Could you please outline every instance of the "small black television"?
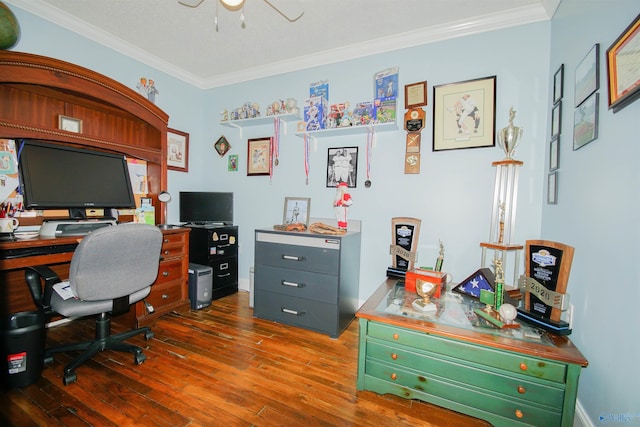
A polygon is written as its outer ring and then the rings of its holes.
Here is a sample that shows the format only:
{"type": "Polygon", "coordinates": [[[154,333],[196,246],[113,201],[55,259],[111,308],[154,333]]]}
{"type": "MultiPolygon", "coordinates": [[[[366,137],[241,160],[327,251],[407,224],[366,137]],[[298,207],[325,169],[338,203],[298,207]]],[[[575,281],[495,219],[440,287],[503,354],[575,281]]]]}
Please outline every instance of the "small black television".
{"type": "Polygon", "coordinates": [[[201,225],[214,224],[233,225],[233,192],[179,192],[179,219],[181,223],[201,225]]]}
{"type": "Polygon", "coordinates": [[[97,208],[109,209],[126,208],[135,208],[135,200],[132,188],[126,159],[124,155],[88,149],[82,149],[46,141],[22,140],[18,145],[18,154],[20,189],[23,195],[25,207],[29,209],[68,209],[71,218],[86,218],[85,210],[97,208]]]}

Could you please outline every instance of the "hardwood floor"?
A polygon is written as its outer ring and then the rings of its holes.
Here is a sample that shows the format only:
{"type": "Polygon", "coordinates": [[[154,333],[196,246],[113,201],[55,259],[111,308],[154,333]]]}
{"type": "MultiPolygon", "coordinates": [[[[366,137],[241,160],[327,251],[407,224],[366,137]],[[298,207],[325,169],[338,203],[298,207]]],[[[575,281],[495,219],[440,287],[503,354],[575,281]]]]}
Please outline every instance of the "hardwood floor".
{"type": "MultiPolygon", "coordinates": [[[[355,320],[338,339],[302,329],[253,318],[248,293],[240,292],[216,301],[208,308],[183,314],[172,314],[161,317],[153,328],[155,339],[147,341],[141,336],[128,340],[145,348],[146,362],[136,366],[130,353],[103,352],[76,370],[78,382],[65,387],[61,379],[63,367],[70,357],[58,354],[54,363],[45,367],[39,382],[24,388],[0,393],[0,425],[25,426],[358,426],[487,426],[485,422],[421,402],[356,390],[358,327],[355,320]]],[[[93,338],[93,320],[86,319],[48,330],[48,345],[93,338]]],[[[113,332],[122,330],[114,324],[113,332]]]]}

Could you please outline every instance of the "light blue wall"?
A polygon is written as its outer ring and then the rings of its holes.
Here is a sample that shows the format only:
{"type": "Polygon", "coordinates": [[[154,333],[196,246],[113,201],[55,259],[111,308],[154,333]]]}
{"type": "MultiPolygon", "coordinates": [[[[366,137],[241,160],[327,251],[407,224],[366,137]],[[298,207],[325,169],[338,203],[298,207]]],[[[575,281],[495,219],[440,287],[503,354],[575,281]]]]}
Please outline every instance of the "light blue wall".
{"type": "Polygon", "coordinates": [[[640,379],[640,371],[637,366],[640,355],[640,343],[638,331],[640,312],[637,307],[640,295],[640,249],[640,215],[640,169],[637,162],[640,157],[640,140],[638,129],[640,102],[636,102],[615,114],[608,110],[606,50],[640,12],[640,4],[637,0],[595,1],[563,0],[552,22],[551,74],[564,62],[565,72],[559,180],[558,205],[543,205],[542,237],[566,243],[576,247],[569,287],[572,301],[576,308],[574,331],[571,338],[590,362],[580,378],[579,399],[591,419],[609,423],[622,422],[623,418],[610,418],[621,414],[636,415],[626,424],[640,425],[640,401],[637,390],[640,379]],[[572,151],[575,68],[595,43],[600,43],[600,110],[598,139],[576,151],[572,151]]]}

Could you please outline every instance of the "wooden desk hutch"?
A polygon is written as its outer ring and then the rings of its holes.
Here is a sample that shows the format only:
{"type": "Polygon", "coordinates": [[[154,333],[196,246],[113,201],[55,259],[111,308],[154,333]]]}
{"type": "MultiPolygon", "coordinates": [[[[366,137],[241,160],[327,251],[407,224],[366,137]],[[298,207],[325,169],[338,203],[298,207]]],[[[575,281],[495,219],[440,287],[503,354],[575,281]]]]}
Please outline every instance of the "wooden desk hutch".
{"type": "MultiPolygon", "coordinates": [[[[18,139],[24,138],[54,141],[74,146],[114,152],[147,161],[148,197],[158,206],[158,194],[167,188],[166,144],[167,138],[168,115],[154,104],[132,89],[105,76],[85,68],[52,58],[11,51],[0,51],[0,138],[18,139]],[[82,133],[73,133],[58,128],[60,114],[82,120],[82,133]]],[[[136,315],[133,324],[146,324],[169,310],[188,308],[188,229],[164,230],[165,239],[163,251],[166,255],[150,299],[159,301],[154,314],[148,313],[141,301],[132,312],[136,315]]],[[[29,259],[0,259],[0,315],[35,309],[25,284],[23,269],[25,261],[31,265],[41,263],[51,265],[63,278],[67,276],[71,252],[26,257],[29,259]]],[[[25,246],[61,245],[67,243],[64,238],[51,239],[37,239],[21,242],[0,242],[0,250],[6,250],[18,244],[25,246]]],[[[156,209],[156,223],[165,223],[163,209],[156,209]]]]}

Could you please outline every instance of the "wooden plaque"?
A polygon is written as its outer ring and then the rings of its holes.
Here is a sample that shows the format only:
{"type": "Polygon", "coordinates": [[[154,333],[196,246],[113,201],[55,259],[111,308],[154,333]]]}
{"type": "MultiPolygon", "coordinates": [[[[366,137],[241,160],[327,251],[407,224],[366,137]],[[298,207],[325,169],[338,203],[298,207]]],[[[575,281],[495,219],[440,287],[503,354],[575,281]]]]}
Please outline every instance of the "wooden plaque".
{"type": "MultiPolygon", "coordinates": [[[[567,286],[574,252],[574,248],[568,245],[556,242],[544,240],[527,240],[526,244],[525,275],[534,279],[549,290],[562,294],[566,293],[567,286]]],[[[556,322],[560,321],[561,310],[547,304],[530,292],[525,292],[525,310],[556,322]]]]}
{"type": "Polygon", "coordinates": [[[406,217],[397,217],[392,219],[392,241],[390,251],[392,258],[392,267],[396,269],[407,271],[413,269],[415,260],[417,256],[417,250],[420,230],[421,220],[416,218],[406,217]]]}

